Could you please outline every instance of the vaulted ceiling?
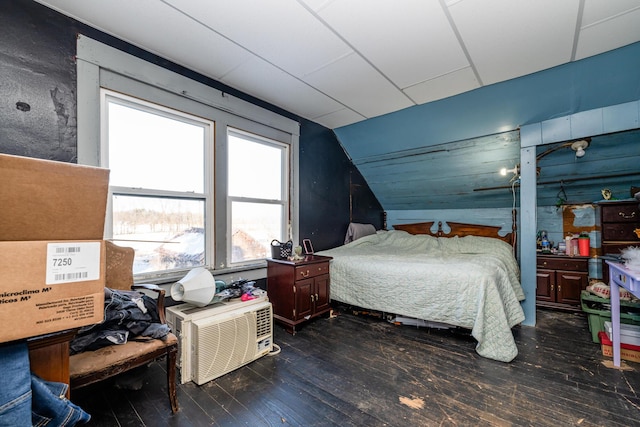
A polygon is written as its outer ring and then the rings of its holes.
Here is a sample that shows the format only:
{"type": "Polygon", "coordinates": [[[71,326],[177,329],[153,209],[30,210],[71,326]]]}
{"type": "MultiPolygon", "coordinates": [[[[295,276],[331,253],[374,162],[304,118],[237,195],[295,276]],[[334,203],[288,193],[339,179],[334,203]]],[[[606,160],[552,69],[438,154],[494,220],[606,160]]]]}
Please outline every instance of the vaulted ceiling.
{"type": "Polygon", "coordinates": [[[216,1],[206,0],[36,0],[42,4],[139,47],[298,115],[333,129],[410,107],[427,103],[602,53],[640,40],[640,0],[401,0],[279,0],[275,1],[241,0],[216,1]]]}

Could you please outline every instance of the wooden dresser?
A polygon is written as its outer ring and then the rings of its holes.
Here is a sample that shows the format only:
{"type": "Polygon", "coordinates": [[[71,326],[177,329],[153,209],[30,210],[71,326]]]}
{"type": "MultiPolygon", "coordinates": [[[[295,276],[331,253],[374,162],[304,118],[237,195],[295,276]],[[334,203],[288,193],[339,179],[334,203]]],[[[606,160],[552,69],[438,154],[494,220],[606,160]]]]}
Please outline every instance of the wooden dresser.
{"type": "Polygon", "coordinates": [[[331,257],[312,255],[307,255],[304,260],[298,261],[267,259],[267,290],[269,299],[273,306],[273,316],[275,320],[283,324],[289,333],[294,334],[298,325],[330,310],[330,287],[329,264],[331,257]]]}
{"type": "MultiPolygon", "coordinates": [[[[598,205],[600,209],[601,245],[601,255],[619,255],[621,250],[631,246],[640,246],[640,237],[633,231],[640,228],[640,213],[639,202],[632,198],[632,200],[599,202],[598,205]]],[[[603,279],[607,280],[609,278],[608,265],[604,262],[602,268],[603,279]]]]}
{"type": "Polygon", "coordinates": [[[587,287],[589,276],[589,257],[583,256],[549,255],[537,254],[537,275],[536,302],[537,306],[576,311],[581,310],[580,303],[581,291],[587,287]]]}
{"type": "MultiPolygon", "coordinates": [[[[68,384],[70,383],[69,355],[70,355],[70,342],[75,336],[77,329],[73,329],[31,338],[27,340],[29,350],[30,366],[32,372],[44,380],[68,384]]],[[[71,395],[68,388],[66,395],[67,399],[71,395]]]]}

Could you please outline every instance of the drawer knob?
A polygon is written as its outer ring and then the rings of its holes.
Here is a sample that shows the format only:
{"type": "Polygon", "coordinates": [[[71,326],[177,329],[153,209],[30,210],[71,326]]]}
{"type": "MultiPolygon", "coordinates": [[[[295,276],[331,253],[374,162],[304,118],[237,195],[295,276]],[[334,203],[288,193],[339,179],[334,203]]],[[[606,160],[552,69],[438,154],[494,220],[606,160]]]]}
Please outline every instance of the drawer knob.
{"type": "Polygon", "coordinates": [[[635,217],[636,212],[635,211],[628,215],[624,212],[619,212],[618,215],[623,218],[626,219],[631,219],[635,217]]]}
{"type": "Polygon", "coordinates": [[[310,273],[308,269],[305,273],[305,271],[301,271],[302,278],[303,277],[309,277],[310,273]]]}

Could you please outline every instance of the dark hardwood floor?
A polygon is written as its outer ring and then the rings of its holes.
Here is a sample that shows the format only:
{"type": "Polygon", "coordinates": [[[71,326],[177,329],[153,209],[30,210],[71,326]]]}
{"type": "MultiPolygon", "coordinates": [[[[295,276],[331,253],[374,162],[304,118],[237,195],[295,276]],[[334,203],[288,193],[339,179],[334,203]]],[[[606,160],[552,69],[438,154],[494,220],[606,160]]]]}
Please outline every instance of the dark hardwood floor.
{"type": "Polygon", "coordinates": [[[307,324],[293,337],[275,324],[274,342],[282,348],[280,354],[267,356],[202,386],[189,382],[178,387],[180,412],[171,414],[167,396],[164,363],[154,363],[130,380],[134,386],[123,386],[127,378],[79,389],[72,394],[72,400],[92,415],[90,425],[97,426],[517,426],[640,426],[640,364],[623,361],[623,369],[613,369],[602,355],[599,345],[592,342],[586,319],[582,314],[538,310],[538,327],[517,327],[513,329],[520,353],[512,363],[495,362],[476,355],[474,339],[464,330],[440,330],[394,325],[374,317],[353,315],[341,308],[337,317],[316,319],[307,324]]]}

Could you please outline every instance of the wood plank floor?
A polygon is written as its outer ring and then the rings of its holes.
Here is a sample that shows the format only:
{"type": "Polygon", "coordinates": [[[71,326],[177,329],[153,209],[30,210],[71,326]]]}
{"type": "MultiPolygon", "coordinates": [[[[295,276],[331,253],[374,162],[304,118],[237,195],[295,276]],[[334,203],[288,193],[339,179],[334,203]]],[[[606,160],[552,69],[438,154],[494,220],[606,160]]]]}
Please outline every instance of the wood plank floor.
{"type": "Polygon", "coordinates": [[[273,341],[282,348],[279,354],[265,357],[202,386],[189,382],[178,387],[180,412],[171,415],[166,391],[164,363],[154,363],[138,374],[139,391],[122,386],[127,378],[75,390],[71,399],[93,416],[89,425],[98,426],[519,426],[640,426],[640,364],[623,362],[623,369],[612,369],[601,353],[599,345],[592,342],[586,316],[538,309],[538,327],[515,327],[514,334],[519,350],[519,356],[511,363],[496,362],[476,355],[474,339],[464,330],[440,330],[394,325],[371,316],[354,316],[342,307],[335,318],[319,318],[308,323],[293,337],[276,324],[273,341]]]}

